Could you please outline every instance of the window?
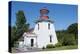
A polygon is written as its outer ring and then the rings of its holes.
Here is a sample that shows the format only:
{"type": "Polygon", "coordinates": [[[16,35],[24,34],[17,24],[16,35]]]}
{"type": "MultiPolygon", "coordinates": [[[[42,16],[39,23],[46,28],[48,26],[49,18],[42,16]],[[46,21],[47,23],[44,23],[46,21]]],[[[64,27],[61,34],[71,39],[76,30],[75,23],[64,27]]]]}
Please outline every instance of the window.
{"type": "Polygon", "coordinates": [[[52,42],[52,35],[50,35],[50,42],[52,42]]]}
{"type": "Polygon", "coordinates": [[[38,25],[38,31],[39,29],[39,23],[38,25]]]}
{"type": "Polygon", "coordinates": [[[48,23],[48,29],[50,29],[50,23],[48,23]]]}

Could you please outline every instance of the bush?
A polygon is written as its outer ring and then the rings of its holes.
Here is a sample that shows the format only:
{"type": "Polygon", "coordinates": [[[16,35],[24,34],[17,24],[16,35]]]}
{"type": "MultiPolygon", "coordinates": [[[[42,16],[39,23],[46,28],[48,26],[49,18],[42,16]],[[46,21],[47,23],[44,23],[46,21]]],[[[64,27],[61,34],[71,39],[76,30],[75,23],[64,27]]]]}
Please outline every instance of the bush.
{"type": "Polygon", "coordinates": [[[14,47],[18,47],[19,45],[18,41],[17,40],[14,44],[14,47]]]}
{"type": "Polygon", "coordinates": [[[59,43],[55,44],[55,47],[59,47],[62,46],[62,43],[58,42],[59,43]]]}
{"type": "Polygon", "coordinates": [[[62,45],[66,45],[64,46],[69,45],[75,45],[75,42],[76,44],[75,38],[73,34],[66,34],[63,39],[62,45]]]}
{"type": "Polygon", "coordinates": [[[55,48],[55,47],[53,44],[49,44],[45,47],[48,48],[55,48]]]}
{"type": "MultiPolygon", "coordinates": [[[[59,42],[62,43],[63,46],[70,45],[77,45],[78,43],[78,39],[77,38],[78,38],[77,34],[67,32],[70,31],[69,30],[68,28],[68,31],[67,30],[63,31],[56,31],[57,33],[57,37],[59,42]],[[75,38],[76,35],[76,39],[75,38]]],[[[74,31],[73,30],[73,32],[74,32],[74,31]]]]}
{"type": "Polygon", "coordinates": [[[44,50],[45,48],[43,45],[42,49],[44,50]]]}

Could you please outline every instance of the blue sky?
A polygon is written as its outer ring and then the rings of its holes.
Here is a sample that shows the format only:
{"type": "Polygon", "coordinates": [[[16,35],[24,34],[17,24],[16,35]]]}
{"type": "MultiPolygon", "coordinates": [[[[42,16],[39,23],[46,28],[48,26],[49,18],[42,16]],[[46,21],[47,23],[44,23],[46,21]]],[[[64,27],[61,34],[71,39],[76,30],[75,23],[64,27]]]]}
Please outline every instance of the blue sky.
{"type": "Polygon", "coordinates": [[[78,17],[77,14],[78,16],[77,12],[78,6],[77,5],[73,5],[59,4],[51,4],[47,3],[49,4],[45,3],[40,3],[26,2],[12,2],[11,16],[11,25],[14,26],[16,21],[16,14],[19,10],[23,10],[26,18],[28,24],[29,23],[30,24],[30,28],[34,27],[35,25],[35,20],[37,20],[39,18],[40,14],[40,12],[39,12],[41,8],[44,8],[45,7],[50,11],[48,15],[50,19],[54,21],[54,25],[56,30],[61,30],[65,29],[63,30],[67,29],[67,28],[70,24],[78,22],[77,21],[78,17]]]}

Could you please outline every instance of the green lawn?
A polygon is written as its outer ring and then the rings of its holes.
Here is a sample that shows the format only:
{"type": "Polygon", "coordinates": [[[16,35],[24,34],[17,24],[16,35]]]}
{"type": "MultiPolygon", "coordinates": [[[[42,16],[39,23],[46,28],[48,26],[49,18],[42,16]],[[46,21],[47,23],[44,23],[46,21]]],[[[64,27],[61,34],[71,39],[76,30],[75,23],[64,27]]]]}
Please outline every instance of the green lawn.
{"type": "MultiPolygon", "coordinates": [[[[69,46],[65,46],[57,47],[49,49],[39,50],[33,52],[44,51],[50,51],[61,50],[69,50],[74,49],[78,49],[78,45],[73,45],[69,46]]],[[[12,52],[14,53],[18,53],[18,51],[14,48],[16,47],[12,48],[12,52]]]]}
{"type": "Polygon", "coordinates": [[[48,49],[44,49],[44,51],[48,51],[59,50],[65,50],[74,49],[78,49],[78,45],[73,45],[69,46],[63,46],[54,48],[48,49]]]}

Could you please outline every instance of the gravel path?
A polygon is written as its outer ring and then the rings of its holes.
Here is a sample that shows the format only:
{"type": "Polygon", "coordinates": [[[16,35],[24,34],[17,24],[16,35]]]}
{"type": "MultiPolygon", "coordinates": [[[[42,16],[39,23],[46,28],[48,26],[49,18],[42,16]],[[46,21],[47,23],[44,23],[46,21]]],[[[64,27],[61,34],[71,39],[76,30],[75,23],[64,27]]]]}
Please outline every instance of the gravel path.
{"type": "Polygon", "coordinates": [[[12,48],[12,53],[19,53],[30,52],[35,52],[42,51],[42,49],[40,48],[27,48],[29,49],[23,48],[14,48],[13,50],[12,48]]]}

